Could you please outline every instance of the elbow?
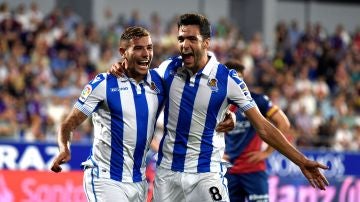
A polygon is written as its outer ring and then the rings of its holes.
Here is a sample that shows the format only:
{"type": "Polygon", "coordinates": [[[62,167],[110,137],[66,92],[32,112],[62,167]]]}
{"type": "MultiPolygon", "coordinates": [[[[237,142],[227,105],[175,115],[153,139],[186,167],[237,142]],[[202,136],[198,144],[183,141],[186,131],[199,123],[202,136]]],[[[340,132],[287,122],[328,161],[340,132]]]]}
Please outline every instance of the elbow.
{"type": "Polygon", "coordinates": [[[259,128],[261,129],[257,129],[257,132],[259,136],[263,141],[268,142],[269,137],[270,135],[265,128],[259,128]]]}

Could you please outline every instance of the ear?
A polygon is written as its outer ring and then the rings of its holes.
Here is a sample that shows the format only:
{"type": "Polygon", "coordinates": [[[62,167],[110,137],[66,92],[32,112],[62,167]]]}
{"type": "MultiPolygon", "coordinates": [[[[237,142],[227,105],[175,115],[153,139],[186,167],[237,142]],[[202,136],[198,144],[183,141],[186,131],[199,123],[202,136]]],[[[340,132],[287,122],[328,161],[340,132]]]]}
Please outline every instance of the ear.
{"type": "Polygon", "coordinates": [[[204,49],[208,49],[210,45],[210,38],[206,38],[208,39],[203,40],[203,47],[204,49]]]}
{"type": "Polygon", "coordinates": [[[122,57],[125,55],[126,49],[122,47],[119,47],[119,52],[122,57]]]}

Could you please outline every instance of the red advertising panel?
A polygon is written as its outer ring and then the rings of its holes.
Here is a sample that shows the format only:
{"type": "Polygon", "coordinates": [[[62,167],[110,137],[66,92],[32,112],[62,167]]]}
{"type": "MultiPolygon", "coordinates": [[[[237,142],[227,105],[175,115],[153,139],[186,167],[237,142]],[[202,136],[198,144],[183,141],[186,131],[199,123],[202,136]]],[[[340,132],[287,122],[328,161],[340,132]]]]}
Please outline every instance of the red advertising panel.
{"type": "Polygon", "coordinates": [[[0,201],[3,202],[82,202],[87,201],[83,189],[82,185],[83,171],[75,171],[59,173],[54,173],[46,171],[20,171],[0,170],[0,201]]]}

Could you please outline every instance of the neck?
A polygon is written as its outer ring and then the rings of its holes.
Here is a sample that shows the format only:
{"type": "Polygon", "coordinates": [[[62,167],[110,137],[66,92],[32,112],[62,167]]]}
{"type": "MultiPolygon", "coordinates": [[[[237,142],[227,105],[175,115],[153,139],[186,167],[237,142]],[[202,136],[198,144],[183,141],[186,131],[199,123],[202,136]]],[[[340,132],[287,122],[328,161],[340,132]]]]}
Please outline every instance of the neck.
{"type": "Polygon", "coordinates": [[[206,55],[207,56],[203,57],[202,58],[196,67],[195,65],[194,68],[190,69],[191,70],[193,74],[195,74],[200,70],[204,68],[205,68],[206,65],[210,59],[210,56],[206,55]]]}
{"type": "Polygon", "coordinates": [[[135,74],[128,70],[125,70],[125,75],[129,78],[131,78],[135,80],[136,82],[137,83],[141,83],[139,82],[145,78],[145,76],[143,75],[135,74]]]}

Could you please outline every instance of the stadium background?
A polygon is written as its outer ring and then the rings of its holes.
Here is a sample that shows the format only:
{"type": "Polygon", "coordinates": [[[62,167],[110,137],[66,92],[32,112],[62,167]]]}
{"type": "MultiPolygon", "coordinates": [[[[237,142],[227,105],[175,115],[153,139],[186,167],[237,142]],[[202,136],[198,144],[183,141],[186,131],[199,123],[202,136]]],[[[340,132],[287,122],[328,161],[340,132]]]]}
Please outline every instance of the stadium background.
{"type": "Polygon", "coordinates": [[[106,71],[113,62],[119,59],[117,48],[119,35],[127,25],[144,25],[151,31],[155,46],[152,66],[156,66],[164,59],[176,53],[176,15],[186,12],[199,12],[208,16],[212,24],[213,34],[212,48],[221,62],[233,57],[242,60],[247,69],[246,79],[249,87],[265,93],[286,112],[292,124],[296,145],[310,158],[316,159],[330,166],[330,170],[325,172],[331,184],[327,191],[317,191],[310,187],[297,168],[282,156],[276,153],[269,158],[270,188],[271,201],[341,201],[360,202],[360,98],[360,5],[357,1],[293,0],[145,0],[110,0],[50,1],[44,0],[30,1],[0,1],[0,192],[0,202],[21,201],[85,201],[81,185],[82,175],[79,164],[89,155],[91,140],[91,124],[90,119],[74,132],[71,161],[65,168],[68,172],[53,174],[47,170],[56,152],[56,129],[76,99],[87,81],[99,72],[106,71]]]}

